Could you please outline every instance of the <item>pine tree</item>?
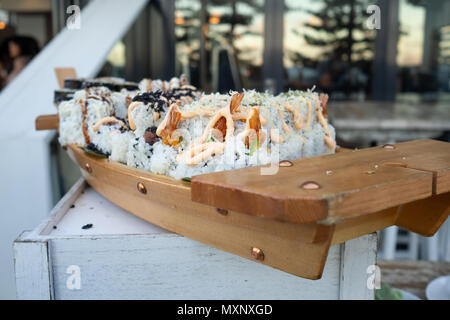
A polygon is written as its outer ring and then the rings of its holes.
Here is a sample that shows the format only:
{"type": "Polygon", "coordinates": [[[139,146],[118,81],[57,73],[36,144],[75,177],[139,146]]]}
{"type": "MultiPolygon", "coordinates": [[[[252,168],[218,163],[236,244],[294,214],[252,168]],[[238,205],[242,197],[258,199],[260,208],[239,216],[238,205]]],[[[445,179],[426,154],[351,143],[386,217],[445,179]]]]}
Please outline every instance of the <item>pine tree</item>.
{"type": "Polygon", "coordinates": [[[305,24],[305,29],[300,31],[293,30],[297,35],[302,36],[308,45],[322,48],[322,55],[315,58],[319,61],[331,56],[337,54],[345,61],[352,65],[358,62],[370,60],[373,56],[375,32],[366,28],[366,22],[370,14],[366,13],[367,7],[374,1],[368,0],[311,0],[321,2],[322,6],[319,10],[302,9],[306,12],[312,15],[313,19],[305,24]]]}

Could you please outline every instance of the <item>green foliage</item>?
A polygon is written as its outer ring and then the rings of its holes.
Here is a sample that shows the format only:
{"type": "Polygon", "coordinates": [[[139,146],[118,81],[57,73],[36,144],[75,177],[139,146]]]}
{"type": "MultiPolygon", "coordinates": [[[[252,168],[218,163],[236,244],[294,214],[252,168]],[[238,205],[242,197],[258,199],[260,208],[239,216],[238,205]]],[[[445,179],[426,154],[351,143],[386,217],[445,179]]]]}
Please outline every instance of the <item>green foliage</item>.
{"type": "Polygon", "coordinates": [[[392,288],[388,285],[387,284],[383,284],[381,288],[376,290],[375,293],[375,299],[378,300],[403,300],[403,296],[401,292],[392,288]]]}

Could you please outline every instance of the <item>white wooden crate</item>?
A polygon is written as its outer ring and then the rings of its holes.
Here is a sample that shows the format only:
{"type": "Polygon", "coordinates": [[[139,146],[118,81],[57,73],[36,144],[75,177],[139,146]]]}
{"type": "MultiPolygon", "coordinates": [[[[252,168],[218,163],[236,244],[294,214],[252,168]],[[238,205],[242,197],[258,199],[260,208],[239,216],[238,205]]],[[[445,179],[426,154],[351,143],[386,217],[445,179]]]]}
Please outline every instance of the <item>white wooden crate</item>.
{"type": "Polygon", "coordinates": [[[170,232],[142,220],[114,205],[80,180],[54,208],[49,218],[32,231],[22,233],[14,243],[14,252],[17,295],[18,299],[374,299],[374,291],[368,288],[367,283],[370,276],[366,268],[376,264],[377,234],[367,235],[330,248],[322,280],[306,280],[200,243],[170,232]],[[85,224],[94,224],[91,229],[81,229],[85,224]]]}

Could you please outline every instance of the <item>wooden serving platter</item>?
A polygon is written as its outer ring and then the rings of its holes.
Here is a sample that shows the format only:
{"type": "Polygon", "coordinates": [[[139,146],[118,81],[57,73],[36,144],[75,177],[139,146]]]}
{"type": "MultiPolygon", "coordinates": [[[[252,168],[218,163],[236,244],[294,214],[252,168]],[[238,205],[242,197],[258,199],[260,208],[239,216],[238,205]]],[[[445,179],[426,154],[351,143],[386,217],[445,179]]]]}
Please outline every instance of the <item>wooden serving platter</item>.
{"type": "Polygon", "coordinates": [[[262,175],[260,166],[197,176],[192,179],[192,199],[205,204],[287,222],[300,223],[316,222],[328,225],[353,217],[365,215],[410,202],[450,192],[450,143],[431,140],[419,140],[409,142],[323,156],[298,160],[289,162],[289,166],[280,167],[275,175],[262,175]],[[312,185],[313,189],[301,187],[305,184],[312,185]]]}
{"type": "MultiPolygon", "coordinates": [[[[397,225],[425,236],[432,236],[446,220],[450,212],[450,143],[428,140],[413,141],[360,150],[340,150],[335,154],[284,162],[273,175],[261,175],[261,167],[252,167],[236,170],[207,174],[193,177],[191,183],[133,168],[86,152],[72,144],[65,149],[82,170],[83,176],[90,185],[109,200],[130,212],[156,225],[206,244],[304,278],[317,279],[321,277],[330,247],[393,225],[397,225]]],[[[58,115],[49,115],[36,118],[36,129],[41,130],[58,129],[58,115]]]]}
{"type": "Polygon", "coordinates": [[[394,225],[398,225],[414,232],[427,236],[434,234],[450,213],[450,194],[448,188],[450,161],[449,144],[435,141],[415,141],[395,145],[395,149],[372,148],[353,152],[341,152],[331,155],[293,161],[293,167],[281,167],[277,175],[258,178],[258,167],[203,175],[194,177],[190,183],[132,168],[113,161],[88,154],[75,145],[67,147],[69,154],[80,167],[87,182],[109,200],[130,212],[150,222],[172,231],[209,245],[304,278],[317,279],[321,277],[330,246],[394,225]],[[305,181],[319,182],[321,189],[304,191],[299,187],[305,181]],[[374,173],[368,173],[372,164],[378,165],[374,173]],[[426,163],[418,169],[421,156],[426,163]],[[425,161],[427,157],[435,160],[425,161]],[[325,174],[331,170],[333,174],[325,174]]]}

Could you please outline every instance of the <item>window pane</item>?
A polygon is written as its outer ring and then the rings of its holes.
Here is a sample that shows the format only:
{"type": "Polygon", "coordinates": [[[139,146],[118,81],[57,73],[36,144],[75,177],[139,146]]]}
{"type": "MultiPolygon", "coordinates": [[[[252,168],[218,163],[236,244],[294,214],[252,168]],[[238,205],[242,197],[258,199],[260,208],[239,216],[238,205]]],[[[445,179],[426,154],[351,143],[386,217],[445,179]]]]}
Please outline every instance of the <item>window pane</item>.
{"type": "Polygon", "coordinates": [[[206,1],[206,5],[202,13],[202,1],[188,0],[175,0],[175,16],[177,43],[176,47],[177,53],[177,73],[183,72],[190,75],[191,81],[194,85],[200,85],[201,76],[200,72],[204,72],[203,76],[205,80],[202,90],[213,91],[226,92],[230,90],[240,90],[244,88],[254,88],[261,89],[261,68],[263,60],[264,0],[254,0],[236,1],[216,0],[206,1]],[[205,36],[204,49],[204,60],[205,70],[201,71],[200,65],[201,49],[201,35],[202,29],[205,36]],[[202,14],[204,23],[202,28],[202,14]]]}
{"type": "Polygon", "coordinates": [[[399,67],[399,84],[397,100],[411,103],[416,102],[437,102],[450,103],[450,77],[450,0],[400,0],[399,15],[401,30],[398,47],[397,63],[399,67]]]}
{"type": "Polygon", "coordinates": [[[375,32],[365,27],[368,16],[366,10],[372,1],[360,0],[313,0],[305,1],[285,0],[286,5],[284,33],[284,63],[286,70],[285,89],[299,89],[304,90],[315,86],[321,91],[329,93],[334,100],[343,99],[363,99],[371,93],[372,64],[374,53],[375,32]]]}
{"type": "Polygon", "coordinates": [[[176,47],[176,66],[175,70],[177,75],[184,73],[190,78],[190,82],[195,86],[199,86],[200,50],[201,25],[200,18],[201,0],[175,0],[175,25],[176,47]]]}

